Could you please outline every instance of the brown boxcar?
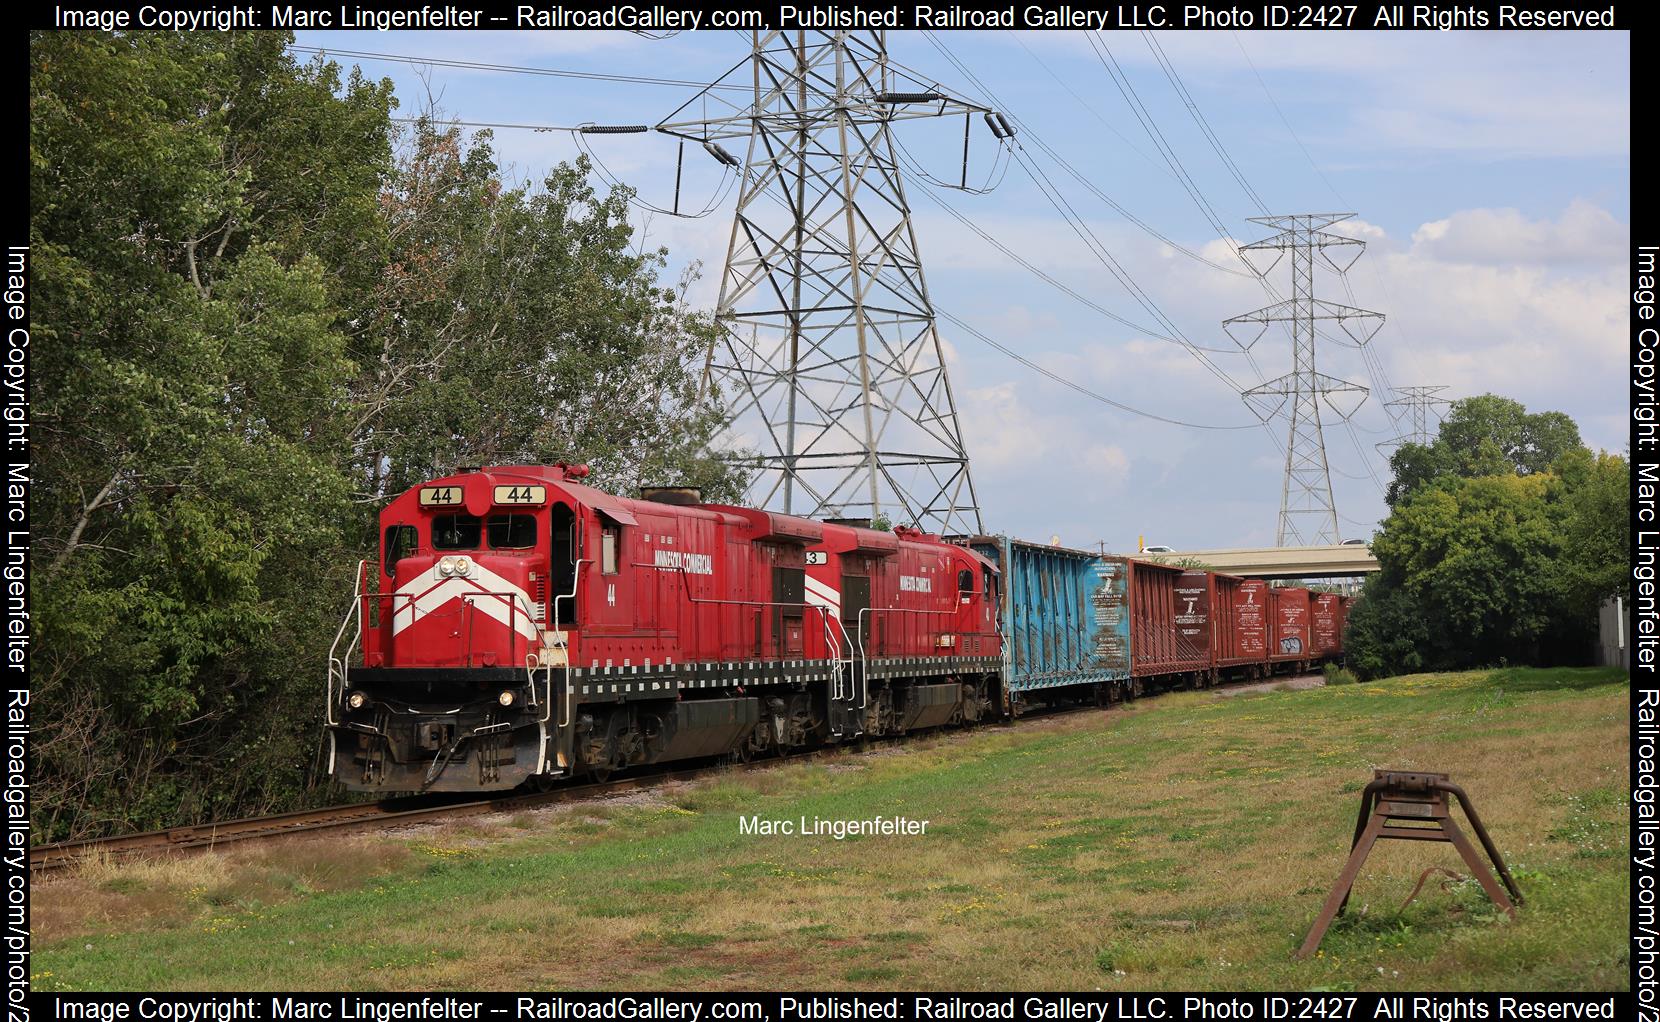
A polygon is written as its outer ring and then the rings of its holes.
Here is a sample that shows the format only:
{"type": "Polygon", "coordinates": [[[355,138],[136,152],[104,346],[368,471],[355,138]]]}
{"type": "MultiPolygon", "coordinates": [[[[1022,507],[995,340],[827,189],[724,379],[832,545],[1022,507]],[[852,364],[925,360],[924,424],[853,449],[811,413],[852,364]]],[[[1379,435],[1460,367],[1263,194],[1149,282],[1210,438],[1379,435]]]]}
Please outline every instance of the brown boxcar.
{"type": "Polygon", "coordinates": [[[1342,656],[1342,598],[1338,593],[1311,593],[1310,611],[1311,653],[1316,657],[1335,660],[1342,656]]]}
{"type": "Polygon", "coordinates": [[[1177,632],[1177,652],[1181,658],[1197,664],[1205,673],[1204,681],[1209,681],[1215,669],[1213,635],[1216,618],[1216,576],[1207,571],[1189,569],[1177,579],[1175,591],[1177,604],[1175,621],[1177,632]]]}
{"type": "Polygon", "coordinates": [[[1339,624],[1338,628],[1339,644],[1339,660],[1346,652],[1346,639],[1348,623],[1355,597],[1350,595],[1342,595],[1339,602],[1339,624]]]}
{"type": "Polygon", "coordinates": [[[1209,655],[1208,644],[1198,648],[1181,643],[1177,621],[1179,610],[1177,589],[1186,572],[1179,567],[1131,559],[1129,563],[1131,622],[1132,677],[1136,679],[1164,679],[1164,684],[1176,680],[1174,676],[1208,671],[1209,655]]]}
{"type": "Polygon", "coordinates": [[[1309,590],[1298,587],[1283,587],[1270,589],[1272,612],[1270,618],[1271,630],[1269,659],[1275,663],[1305,661],[1311,658],[1309,590]]]}
{"type": "Polygon", "coordinates": [[[1253,665],[1250,674],[1259,674],[1267,663],[1270,637],[1269,618],[1271,608],[1269,587],[1265,581],[1258,579],[1241,579],[1234,588],[1232,630],[1234,635],[1233,648],[1236,658],[1234,664],[1253,665]]]}
{"type": "Polygon", "coordinates": [[[1209,626],[1212,671],[1219,675],[1243,675],[1251,665],[1260,665],[1265,660],[1265,648],[1261,640],[1260,596],[1254,596],[1256,602],[1242,610],[1241,586],[1247,581],[1237,576],[1206,572],[1210,579],[1210,617],[1209,626]],[[1254,614],[1257,625],[1254,652],[1245,650],[1240,622],[1242,611],[1247,616],[1254,614]]]}

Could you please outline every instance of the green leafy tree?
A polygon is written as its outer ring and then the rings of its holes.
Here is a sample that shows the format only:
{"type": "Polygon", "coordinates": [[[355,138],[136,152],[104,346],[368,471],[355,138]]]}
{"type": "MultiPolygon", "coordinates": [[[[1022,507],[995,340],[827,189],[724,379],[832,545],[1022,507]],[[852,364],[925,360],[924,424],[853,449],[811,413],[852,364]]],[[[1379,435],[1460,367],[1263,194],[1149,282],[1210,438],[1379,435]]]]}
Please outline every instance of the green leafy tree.
{"type": "Polygon", "coordinates": [[[626,190],[600,197],[587,183],[587,163],[557,166],[535,190],[504,184],[484,132],[467,143],[453,127],[444,131],[425,120],[416,126],[384,203],[392,251],[381,282],[376,321],[356,341],[363,372],[355,386],[363,412],[354,439],[362,453],[366,497],[378,498],[464,464],[588,462],[596,483],[624,493],[645,484],[699,485],[711,499],[736,499],[743,478],[709,448],[724,420],[708,395],[700,395],[698,371],[716,327],[709,315],[690,312],[682,300],[688,279],[666,288],[659,279],[666,253],[635,251],[626,190]]]}
{"type": "Polygon", "coordinates": [[[740,482],[709,444],[722,424],[691,368],[715,326],[659,280],[664,254],[636,252],[626,193],[595,195],[581,165],[557,167],[538,189],[505,186],[487,144],[424,125],[400,134],[391,87],[321,61],[295,63],[278,33],[42,33],[30,37],[30,178],[35,432],[32,592],[39,637],[32,662],[40,716],[34,823],[42,839],[285,808],[318,796],[321,670],[360,558],[371,554],[378,503],[423,479],[471,462],[590,460],[602,485],[682,481],[730,497],[740,482]]]}
{"type": "Polygon", "coordinates": [[[316,739],[301,723],[271,729],[266,708],[294,706],[301,684],[291,665],[292,639],[315,631],[314,598],[293,583],[336,561],[347,494],[343,406],[351,370],[330,261],[373,241],[376,186],[390,159],[389,89],[322,64],[295,66],[277,35],[43,33],[30,38],[30,197],[34,284],[36,451],[34,596],[40,640],[33,660],[43,718],[37,818],[48,833],[163,820],[289,797],[316,739]],[[254,760],[285,770],[238,770],[254,760]]]}
{"type": "Polygon", "coordinates": [[[1580,444],[1577,426],[1561,412],[1530,414],[1519,403],[1489,395],[1456,403],[1432,445],[1408,445],[1396,455],[1390,514],[1370,546],[1382,570],[1367,586],[1350,619],[1347,647],[1357,669],[1370,676],[1417,670],[1455,669],[1507,661],[1544,664],[1580,661],[1590,648],[1596,604],[1622,590],[1629,557],[1627,463],[1619,455],[1594,454],[1580,444]]]}
{"type": "Polygon", "coordinates": [[[1577,425],[1561,411],[1529,414],[1521,403],[1489,394],[1454,401],[1440,425],[1437,437],[1430,445],[1403,444],[1390,459],[1394,478],[1385,497],[1391,508],[1424,484],[1444,475],[1475,477],[1508,473],[1524,475],[1548,471],[1563,455],[1582,446],[1577,425]]]}

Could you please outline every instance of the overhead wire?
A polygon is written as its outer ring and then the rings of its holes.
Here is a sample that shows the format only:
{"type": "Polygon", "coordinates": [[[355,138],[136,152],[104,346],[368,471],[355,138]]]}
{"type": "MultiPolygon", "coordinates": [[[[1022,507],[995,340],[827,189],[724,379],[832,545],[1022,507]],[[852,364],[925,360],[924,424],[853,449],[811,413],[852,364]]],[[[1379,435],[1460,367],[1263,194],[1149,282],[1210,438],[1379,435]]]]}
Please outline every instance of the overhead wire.
{"type": "Polygon", "coordinates": [[[1153,33],[1144,29],[1142,34],[1152,53],[1203,134],[1230,173],[1249,199],[1264,216],[1269,213],[1268,207],[1245,177],[1199,108],[1153,33]]]}
{"type": "Polygon", "coordinates": [[[1006,159],[1007,149],[1002,146],[996,147],[1001,155],[994,158],[992,166],[987,172],[986,180],[978,186],[972,187],[939,179],[925,168],[920,161],[896,136],[889,135],[899,158],[918,179],[931,186],[976,195],[988,194],[1000,186],[1007,174],[1012,160],[1006,159]]]}
{"type": "Polygon", "coordinates": [[[684,219],[702,219],[723,205],[726,197],[741,175],[723,167],[720,180],[707,203],[696,213],[681,212],[676,209],[666,209],[640,199],[634,189],[626,185],[610,171],[588,142],[580,129],[573,129],[572,136],[579,149],[590,158],[597,172],[613,189],[625,189],[629,196],[629,203],[652,212],[684,219]]]}
{"type": "Polygon", "coordinates": [[[288,49],[298,52],[327,56],[469,70],[476,70],[573,79],[695,89],[701,91],[712,89],[729,91],[752,92],[752,87],[657,77],[599,72],[590,72],[423,56],[289,44],[288,49]]]}
{"type": "Polygon", "coordinates": [[[1105,42],[1096,38],[1096,33],[1086,33],[1086,40],[1142,127],[1179,181],[1217,234],[1238,254],[1238,247],[1233,242],[1229,232],[1213,205],[1206,198],[1173,149],[1105,42]]]}
{"type": "MultiPolygon", "coordinates": [[[[1091,35],[1089,39],[1092,49],[1116,85],[1160,153],[1166,157],[1172,171],[1182,183],[1204,215],[1244,261],[1243,255],[1221,228],[1219,215],[1180,160],[1173,148],[1140,98],[1122,67],[1103,39],[1097,47],[1095,36],[1091,35]]],[[[1162,47],[1150,32],[1143,32],[1144,37],[1156,61],[1217,155],[1251,201],[1266,215],[1267,209],[1260,196],[1250,184],[1205,118],[1162,47]]],[[[1366,342],[1346,343],[1315,327],[1317,335],[1329,341],[1359,349],[1375,384],[1381,379],[1388,383],[1380,361],[1366,342]]],[[[1384,486],[1359,441],[1352,415],[1341,417],[1367,476],[1381,492],[1384,486]]],[[[1276,301],[1284,301],[1283,297],[1264,275],[1259,274],[1263,286],[1276,301]]],[[[1343,271],[1338,272],[1351,306],[1355,301],[1351,285],[1343,271]]],[[[1283,454],[1285,449],[1271,430],[1267,431],[1283,454]]],[[[1282,121],[1286,121],[1283,111],[1279,111],[1282,121]]],[[[1339,470],[1338,475],[1350,475],[1339,470]]],[[[1256,369],[1254,359],[1251,366],[1256,369]]],[[[1344,200],[1338,195],[1339,202],[1344,200]]]]}
{"type": "Polygon", "coordinates": [[[1033,182],[1070,227],[1109,272],[1154,319],[1173,337],[1178,338],[1204,367],[1239,394],[1245,389],[1187,339],[1176,325],[1156,304],[1083,221],[1076,211],[1041,170],[1026,156],[1023,147],[1016,146],[1016,158],[1033,182]]]}
{"type": "Polygon", "coordinates": [[[1035,362],[991,338],[953,314],[935,305],[935,316],[948,320],[960,329],[1017,362],[1057,383],[1099,402],[1138,416],[1183,427],[1213,431],[1231,431],[1256,429],[1258,424],[1221,425],[1196,423],[1177,419],[1139,409],[1106,396],[1035,362]]]}
{"type": "MultiPolygon", "coordinates": [[[[1152,339],[1184,346],[1190,343],[1131,320],[1101,305],[1036,265],[995,237],[941,197],[923,189],[923,194],[983,241],[1046,283],[1102,316],[1152,339]]],[[[1239,354],[1238,348],[1222,348],[1193,345],[1202,351],[1221,354],[1239,354]]]]}
{"type": "MultiPolygon", "coordinates": [[[[935,303],[933,309],[936,319],[944,319],[976,339],[1021,365],[1090,399],[1132,415],[1181,427],[1210,431],[1233,431],[1254,429],[1258,427],[1257,423],[1230,425],[1198,423],[1150,412],[1110,397],[1047,368],[996,340],[935,303]]],[[[769,201],[786,210],[790,209],[783,199],[768,190],[764,194],[769,201]]]]}
{"type": "Polygon", "coordinates": [[[572,132],[579,131],[579,127],[496,122],[474,121],[441,117],[391,117],[392,122],[411,124],[428,123],[436,125],[452,125],[464,127],[495,129],[521,129],[544,133],[572,132]]]}
{"type": "Polygon", "coordinates": [[[1185,246],[1159,231],[1110,196],[1057,152],[1028,124],[1011,112],[1006,104],[987,86],[931,31],[924,31],[923,36],[961,73],[979,89],[983,100],[1003,113],[1019,130],[1019,137],[1027,138],[1083,187],[1139,229],[1182,255],[1222,272],[1243,277],[1252,277],[1256,275],[1221,264],[1185,246]]]}
{"type": "MultiPolygon", "coordinates": [[[[1231,32],[1232,37],[1267,100],[1314,172],[1338,201],[1346,206],[1350,205],[1316,162],[1275,97],[1237,32],[1231,32]]],[[[1380,385],[1390,396],[1397,392],[1382,365],[1381,359],[1373,352],[1368,352],[1370,345],[1362,345],[1363,355],[1368,360],[1368,371],[1373,377],[1373,382],[1380,385]]],[[[1377,260],[1370,260],[1369,265],[1391,306],[1398,305],[1385,280],[1377,260]]],[[[1398,425],[1403,414],[1395,414],[1385,401],[1379,401],[1380,405],[1393,424],[1398,425]]],[[[1404,321],[1396,324],[1411,342],[1412,336],[1404,321]]],[[[1350,288],[1347,271],[1338,273],[1346,289],[1350,288]]]]}

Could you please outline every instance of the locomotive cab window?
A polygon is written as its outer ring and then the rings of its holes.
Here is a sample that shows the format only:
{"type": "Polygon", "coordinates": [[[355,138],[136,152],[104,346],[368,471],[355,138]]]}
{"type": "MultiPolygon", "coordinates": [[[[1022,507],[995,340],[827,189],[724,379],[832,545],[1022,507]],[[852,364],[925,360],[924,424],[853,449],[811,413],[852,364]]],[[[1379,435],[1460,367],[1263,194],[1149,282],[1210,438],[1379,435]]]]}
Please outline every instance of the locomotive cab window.
{"type": "Polygon", "coordinates": [[[526,514],[498,514],[490,517],[486,523],[486,535],[488,546],[493,549],[526,549],[536,546],[536,522],[534,516],[526,514]]]}
{"type": "Polygon", "coordinates": [[[996,603],[997,596],[996,579],[995,575],[989,567],[983,568],[984,584],[984,592],[989,603],[996,603]]]}
{"type": "Polygon", "coordinates": [[[393,577],[396,565],[398,561],[413,554],[417,546],[417,531],[414,526],[405,524],[387,526],[383,547],[384,552],[383,571],[388,578],[393,577]]]}
{"type": "Polygon", "coordinates": [[[964,569],[959,571],[958,582],[959,593],[965,596],[972,595],[975,591],[974,572],[970,569],[964,569]]]}
{"type": "Polygon", "coordinates": [[[478,548],[481,537],[482,522],[477,516],[457,514],[437,516],[432,521],[432,541],[434,549],[443,550],[470,550],[478,548]]]}
{"type": "Polygon", "coordinates": [[[601,570],[603,574],[618,574],[618,561],[621,544],[621,526],[606,521],[602,524],[601,539],[601,570]]]}

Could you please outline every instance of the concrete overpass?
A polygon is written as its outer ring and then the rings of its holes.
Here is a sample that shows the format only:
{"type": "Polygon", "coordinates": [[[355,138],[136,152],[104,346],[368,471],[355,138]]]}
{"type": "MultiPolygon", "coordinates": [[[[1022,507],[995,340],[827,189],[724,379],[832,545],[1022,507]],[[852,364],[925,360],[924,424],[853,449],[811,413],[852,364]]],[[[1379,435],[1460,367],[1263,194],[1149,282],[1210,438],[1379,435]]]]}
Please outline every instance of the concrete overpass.
{"type": "Polygon", "coordinates": [[[1131,556],[1173,563],[1191,560],[1223,573],[1267,579],[1333,577],[1356,577],[1379,571],[1379,565],[1366,544],[1344,544],[1269,548],[1242,548],[1178,551],[1169,553],[1135,554],[1131,556]]]}

